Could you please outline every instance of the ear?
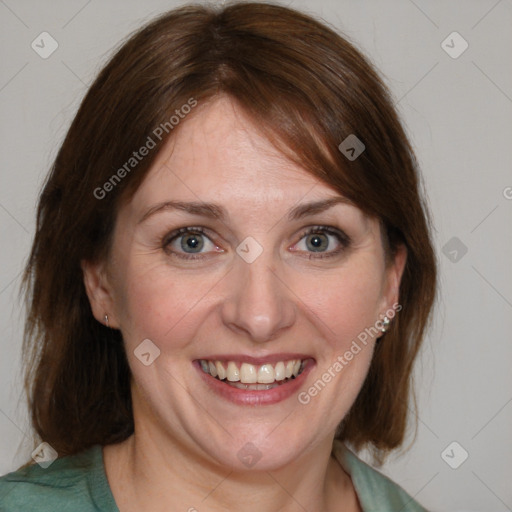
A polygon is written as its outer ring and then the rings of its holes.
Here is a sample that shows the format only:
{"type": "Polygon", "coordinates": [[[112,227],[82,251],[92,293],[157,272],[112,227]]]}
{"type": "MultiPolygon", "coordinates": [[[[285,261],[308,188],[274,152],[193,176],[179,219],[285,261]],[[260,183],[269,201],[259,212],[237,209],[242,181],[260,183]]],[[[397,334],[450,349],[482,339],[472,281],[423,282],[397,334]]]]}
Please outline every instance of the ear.
{"type": "Polygon", "coordinates": [[[382,308],[382,315],[388,310],[393,308],[393,305],[399,303],[399,293],[400,285],[407,258],[407,249],[404,244],[400,244],[396,250],[393,260],[387,264],[386,275],[386,280],[384,290],[382,308]]]}
{"type": "Polygon", "coordinates": [[[81,267],[83,272],[85,289],[89,300],[94,317],[101,323],[105,325],[105,315],[108,315],[108,326],[114,328],[119,328],[119,324],[115,314],[115,303],[111,287],[107,275],[105,263],[93,263],[85,261],[81,261],[81,267]]]}

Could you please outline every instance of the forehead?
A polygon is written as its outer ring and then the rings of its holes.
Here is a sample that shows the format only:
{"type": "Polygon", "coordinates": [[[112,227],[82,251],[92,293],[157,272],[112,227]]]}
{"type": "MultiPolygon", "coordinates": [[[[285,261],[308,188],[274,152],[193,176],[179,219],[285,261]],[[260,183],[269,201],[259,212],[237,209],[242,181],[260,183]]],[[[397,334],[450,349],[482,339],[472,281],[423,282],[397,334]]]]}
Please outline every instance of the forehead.
{"type": "Polygon", "coordinates": [[[134,198],[135,202],[167,200],[169,195],[189,200],[235,201],[239,203],[252,203],[261,200],[269,201],[298,200],[306,194],[309,200],[340,195],[336,190],[290,160],[276,149],[240,107],[228,97],[222,96],[207,104],[199,107],[184,123],[174,136],[170,138],[157,157],[134,198]]]}

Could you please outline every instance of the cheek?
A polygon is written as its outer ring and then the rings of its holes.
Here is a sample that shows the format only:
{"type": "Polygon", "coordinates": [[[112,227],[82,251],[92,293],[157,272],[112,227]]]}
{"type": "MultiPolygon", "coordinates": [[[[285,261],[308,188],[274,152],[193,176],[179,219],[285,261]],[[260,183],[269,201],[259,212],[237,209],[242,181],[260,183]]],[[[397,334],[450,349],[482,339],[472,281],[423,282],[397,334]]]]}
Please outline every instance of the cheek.
{"type": "Polygon", "coordinates": [[[330,426],[334,428],[350,408],[360,391],[372,361],[375,338],[378,334],[374,327],[379,317],[379,307],[381,299],[381,276],[378,264],[367,265],[348,266],[315,287],[316,293],[309,293],[308,302],[313,312],[322,322],[317,321],[316,325],[323,324],[323,350],[319,351],[318,370],[312,385],[306,391],[307,396],[302,395],[302,399],[310,401],[317,399],[317,407],[324,410],[330,426]],[[321,394],[322,398],[313,398],[321,394]],[[324,393],[324,386],[329,389],[324,393]]]}
{"type": "Polygon", "coordinates": [[[355,337],[366,328],[373,325],[379,318],[378,306],[381,300],[381,277],[375,269],[369,266],[359,269],[346,267],[335,274],[331,274],[316,280],[314,287],[310,286],[303,287],[297,295],[304,297],[304,301],[308,307],[325,325],[327,336],[325,337],[335,344],[344,342],[355,337]]]}
{"type": "Polygon", "coordinates": [[[149,338],[159,345],[168,344],[172,338],[172,348],[182,348],[190,337],[185,335],[185,331],[192,329],[198,324],[191,321],[201,309],[201,304],[208,299],[208,292],[219,278],[211,275],[195,276],[190,272],[185,278],[182,271],[176,271],[165,265],[148,265],[146,261],[135,259],[123,262],[124,268],[121,291],[118,298],[120,318],[125,342],[130,346],[138,343],[145,338],[149,338]]]}

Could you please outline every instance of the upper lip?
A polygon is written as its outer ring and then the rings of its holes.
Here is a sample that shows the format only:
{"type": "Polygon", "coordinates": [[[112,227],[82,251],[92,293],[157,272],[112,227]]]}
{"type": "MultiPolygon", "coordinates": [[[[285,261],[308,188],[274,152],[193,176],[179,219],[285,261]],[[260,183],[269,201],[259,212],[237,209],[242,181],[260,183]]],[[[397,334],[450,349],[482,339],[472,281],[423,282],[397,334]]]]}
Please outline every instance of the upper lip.
{"type": "Polygon", "coordinates": [[[314,359],[312,356],[301,353],[279,353],[275,354],[268,354],[264,356],[257,356],[259,357],[241,354],[219,354],[201,357],[197,360],[218,361],[224,361],[243,362],[255,365],[259,365],[276,363],[280,361],[299,360],[314,359]]]}

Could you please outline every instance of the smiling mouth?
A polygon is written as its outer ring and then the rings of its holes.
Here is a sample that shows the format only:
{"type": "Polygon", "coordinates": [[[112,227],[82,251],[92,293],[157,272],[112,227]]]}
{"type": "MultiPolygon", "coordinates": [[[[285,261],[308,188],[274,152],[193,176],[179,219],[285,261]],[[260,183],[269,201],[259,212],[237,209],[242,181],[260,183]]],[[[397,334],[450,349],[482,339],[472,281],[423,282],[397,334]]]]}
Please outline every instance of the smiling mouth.
{"type": "Polygon", "coordinates": [[[244,362],[239,363],[232,361],[213,361],[202,359],[198,361],[203,372],[233,387],[244,390],[252,390],[256,391],[267,390],[280,386],[296,378],[303,372],[308,360],[295,359],[260,365],[255,365],[244,362]]]}

